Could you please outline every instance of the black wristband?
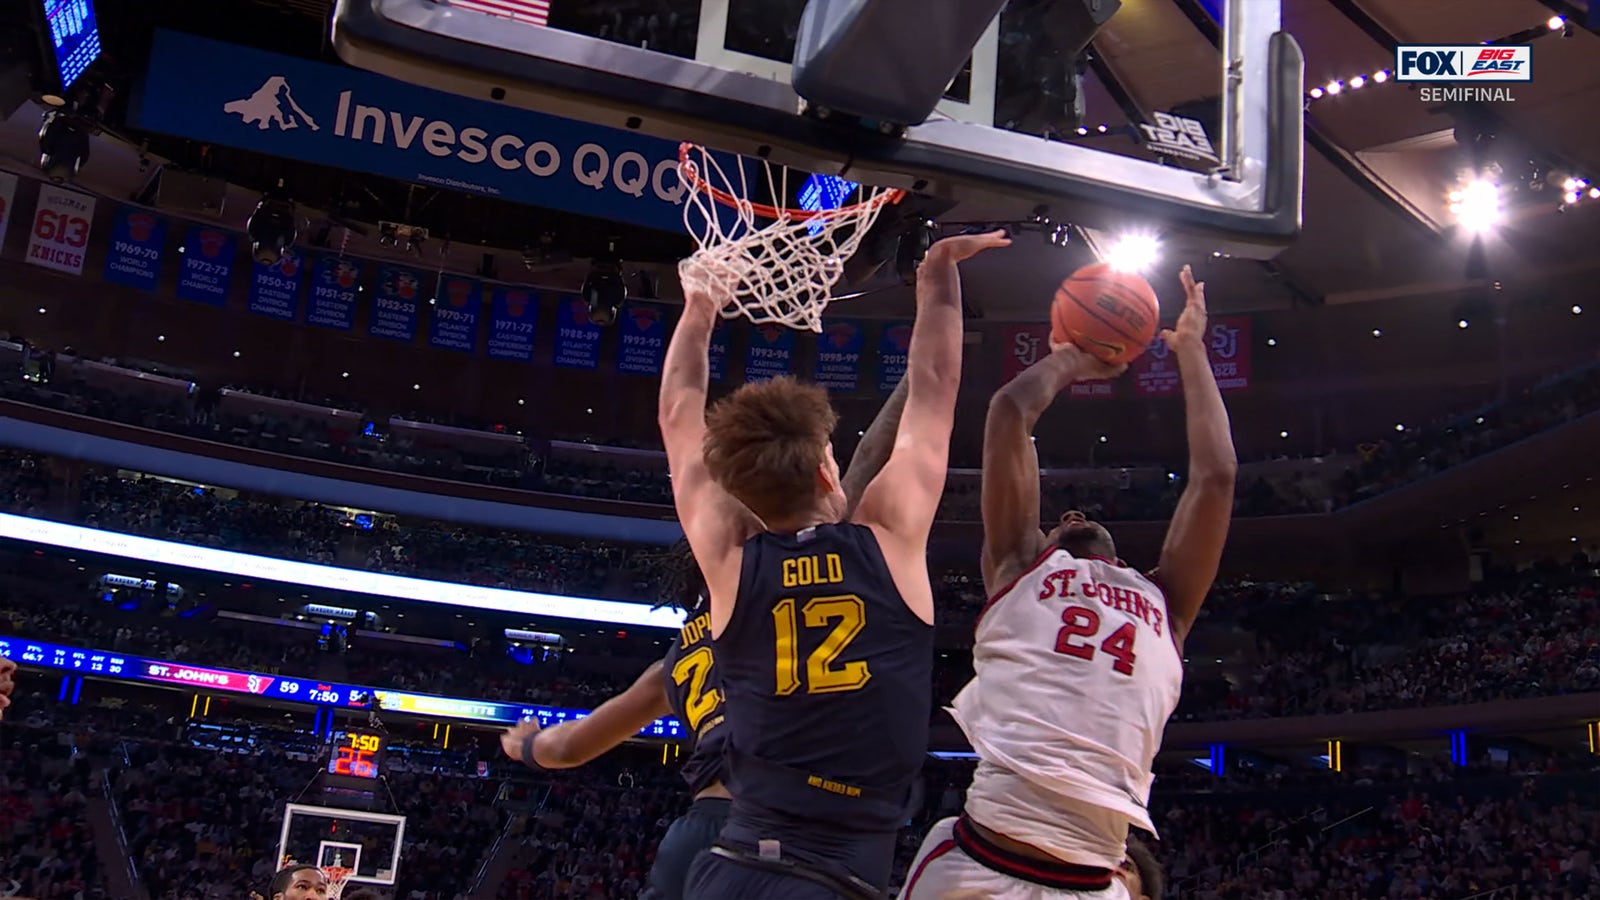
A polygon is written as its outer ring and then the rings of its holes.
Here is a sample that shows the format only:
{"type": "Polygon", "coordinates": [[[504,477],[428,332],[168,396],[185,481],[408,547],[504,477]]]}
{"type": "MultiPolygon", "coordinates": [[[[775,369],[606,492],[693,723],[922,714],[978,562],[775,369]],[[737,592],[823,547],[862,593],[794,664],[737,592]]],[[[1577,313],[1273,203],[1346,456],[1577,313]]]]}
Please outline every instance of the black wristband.
{"type": "Polygon", "coordinates": [[[539,732],[533,732],[523,739],[521,750],[521,761],[528,767],[541,770],[544,768],[536,761],[534,753],[534,743],[539,732]]]}

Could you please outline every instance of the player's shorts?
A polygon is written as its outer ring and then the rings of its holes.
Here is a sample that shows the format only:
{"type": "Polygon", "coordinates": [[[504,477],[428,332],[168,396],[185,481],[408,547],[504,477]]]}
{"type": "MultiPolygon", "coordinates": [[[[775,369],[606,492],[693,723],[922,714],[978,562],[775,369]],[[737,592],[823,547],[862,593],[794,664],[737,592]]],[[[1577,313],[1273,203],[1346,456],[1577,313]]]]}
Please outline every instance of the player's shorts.
{"type": "Polygon", "coordinates": [[[688,900],[827,900],[881,900],[883,893],[856,879],[820,868],[787,861],[765,861],[718,845],[699,854],[691,869],[685,895],[688,900]]]}
{"type": "Polygon", "coordinates": [[[1079,886],[1088,875],[1105,871],[1061,863],[1054,865],[1009,852],[975,836],[954,817],[938,821],[930,830],[909,870],[908,880],[899,895],[900,900],[1131,900],[1121,880],[1112,879],[1109,886],[1086,889],[1079,886]]]}
{"type": "Polygon", "coordinates": [[[673,822],[659,844],[655,860],[649,873],[647,886],[640,896],[640,900],[682,900],[691,866],[698,854],[711,846],[724,825],[732,805],[731,799],[723,797],[706,797],[694,801],[688,811],[673,822]]]}

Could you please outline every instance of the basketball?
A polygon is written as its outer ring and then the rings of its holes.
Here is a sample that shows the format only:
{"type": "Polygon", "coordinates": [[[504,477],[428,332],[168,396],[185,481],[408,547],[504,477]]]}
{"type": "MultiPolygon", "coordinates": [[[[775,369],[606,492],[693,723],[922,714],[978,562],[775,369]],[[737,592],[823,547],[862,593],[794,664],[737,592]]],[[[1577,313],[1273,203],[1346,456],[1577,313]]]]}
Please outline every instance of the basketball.
{"type": "Polygon", "coordinates": [[[1084,351],[1110,364],[1128,363],[1140,356],[1156,336],[1160,314],[1157,297],[1146,281],[1137,274],[1113,270],[1108,263],[1098,263],[1078,270],[1065,280],[1056,292],[1051,312],[1052,341],[1058,343],[1070,341],[1084,351]]]}

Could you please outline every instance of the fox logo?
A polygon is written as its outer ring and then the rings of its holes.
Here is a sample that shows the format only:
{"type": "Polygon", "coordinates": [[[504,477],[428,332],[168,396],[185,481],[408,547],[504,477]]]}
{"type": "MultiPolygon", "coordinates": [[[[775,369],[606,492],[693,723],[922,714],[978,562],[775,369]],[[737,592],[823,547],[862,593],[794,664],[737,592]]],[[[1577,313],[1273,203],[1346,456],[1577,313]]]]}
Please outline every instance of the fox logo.
{"type": "Polygon", "coordinates": [[[529,298],[526,293],[519,291],[510,291],[505,293],[504,298],[505,309],[508,315],[513,318],[521,318],[527,310],[529,298]]]}
{"type": "Polygon", "coordinates": [[[264,84],[247,98],[233,101],[223,105],[224,112],[240,116],[244,124],[254,125],[260,130],[265,130],[274,125],[280,132],[298,128],[303,124],[314,132],[320,130],[315,120],[296,103],[285,78],[275,75],[268,78],[264,84]]]}
{"type": "Polygon", "coordinates": [[[828,326],[825,333],[830,344],[836,349],[842,349],[850,344],[856,335],[856,327],[849,324],[836,324],[828,326]]]}

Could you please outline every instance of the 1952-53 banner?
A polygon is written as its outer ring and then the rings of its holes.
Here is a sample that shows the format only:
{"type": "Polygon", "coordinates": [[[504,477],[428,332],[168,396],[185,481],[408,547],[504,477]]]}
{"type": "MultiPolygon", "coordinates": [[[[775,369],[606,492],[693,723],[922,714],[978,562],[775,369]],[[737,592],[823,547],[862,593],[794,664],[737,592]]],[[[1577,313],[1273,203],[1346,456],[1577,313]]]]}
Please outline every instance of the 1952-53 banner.
{"type": "Polygon", "coordinates": [[[81,276],[96,202],[94,197],[63,189],[51,184],[42,184],[29,238],[26,260],[32,265],[81,276]]]}

